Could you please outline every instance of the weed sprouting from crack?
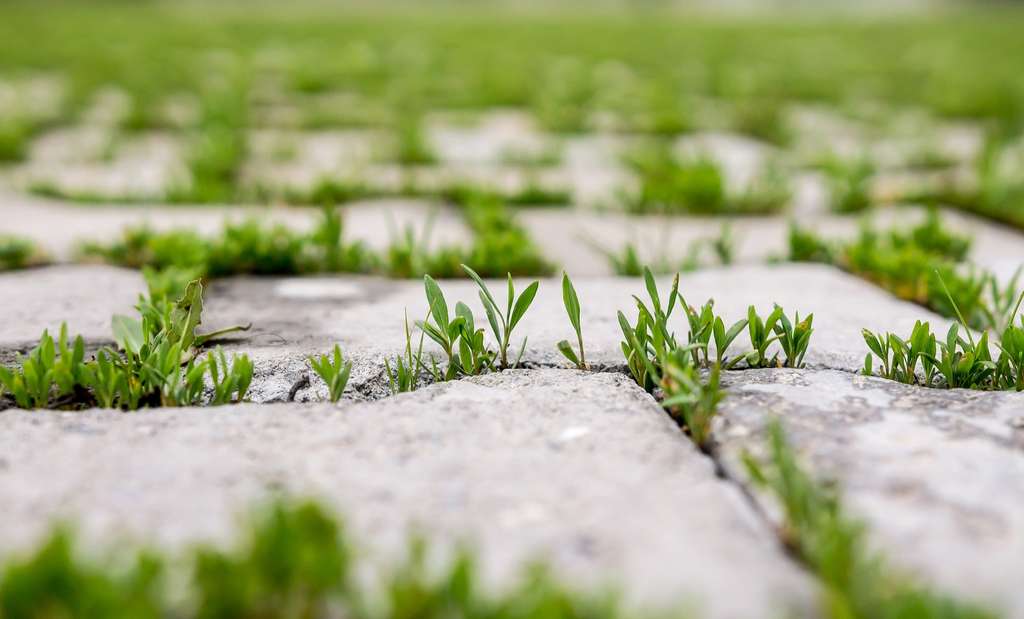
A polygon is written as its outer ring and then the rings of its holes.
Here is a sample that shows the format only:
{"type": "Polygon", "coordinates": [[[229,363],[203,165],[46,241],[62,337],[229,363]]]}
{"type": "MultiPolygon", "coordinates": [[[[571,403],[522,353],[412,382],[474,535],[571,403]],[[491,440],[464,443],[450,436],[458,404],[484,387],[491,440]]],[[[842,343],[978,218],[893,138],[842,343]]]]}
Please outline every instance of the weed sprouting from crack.
{"type": "MultiPolygon", "coordinates": [[[[0,368],[0,395],[6,392],[20,408],[80,408],[93,405],[130,410],[155,406],[189,406],[204,403],[216,405],[244,400],[252,379],[253,366],[247,355],[237,355],[230,362],[220,349],[200,360],[199,351],[216,338],[238,331],[248,330],[249,326],[239,326],[205,334],[195,332],[201,322],[203,289],[199,280],[187,283],[179,301],[173,303],[156,286],[147,297],[141,297],[137,307],[141,317],[113,316],[112,327],[117,349],[102,348],[91,361],[84,360],[84,342],[80,336],[70,340],[65,323],[56,341],[45,330],[39,343],[15,368],[0,368]],[[212,387],[207,397],[207,380],[212,387]]],[[[154,284],[167,282],[152,280],[154,284]]]]}

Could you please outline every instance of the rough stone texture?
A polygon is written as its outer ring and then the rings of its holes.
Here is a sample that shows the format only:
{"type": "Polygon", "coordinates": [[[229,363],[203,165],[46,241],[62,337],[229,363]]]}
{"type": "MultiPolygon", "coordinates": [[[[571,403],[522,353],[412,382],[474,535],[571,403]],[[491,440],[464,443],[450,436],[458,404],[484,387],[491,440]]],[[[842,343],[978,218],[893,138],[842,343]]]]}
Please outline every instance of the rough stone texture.
{"type": "MultiPolygon", "coordinates": [[[[306,357],[325,352],[338,342],[354,364],[350,390],[374,398],[386,394],[383,359],[404,350],[403,314],[407,309],[410,323],[425,316],[426,306],[422,283],[414,281],[391,281],[368,277],[345,276],[308,278],[239,278],[214,282],[207,291],[203,328],[212,329],[253,322],[253,330],[244,338],[225,345],[227,351],[250,353],[257,366],[251,397],[257,401],[282,401],[301,376],[310,374],[306,357]]],[[[692,305],[714,297],[717,311],[730,323],[744,317],[751,302],[765,315],[776,301],[790,312],[815,313],[815,330],[807,358],[808,366],[856,370],[861,367],[866,350],[859,329],[909,331],[917,319],[931,320],[934,328],[944,330],[946,322],[923,309],[895,299],[866,282],[821,265],[777,265],[711,269],[682,275],[681,290],[692,305]]],[[[107,267],[55,267],[18,274],[0,275],[0,286],[17,285],[0,308],[0,350],[31,343],[45,325],[58,326],[61,320],[70,319],[73,333],[80,322],[87,338],[109,338],[109,316],[116,311],[128,311],[142,283],[133,273],[107,267]],[[130,286],[95,285],[111,277],[130,286]],[[68,301],[68,291],[80,291],[68,301]]],[[[575,283],[582,305],[582,321],[588,362],[598,367],[618,367],[623,365],[616,311],[622,309],[632,321],[636,316],[631,294],[646,295],[638,278],[576,278],[575,283]]],[[[533,305],[515,332],[513,345],[517,348],[525,335],[529,340],[524,359],[530,365],[568,365],[554,347],[559,340],[574,337],[563,307],[559,280],[544,280],[533,305]]],[[[441,282],[451,308],[460,299],[474,309],[480,327],[487,327],[474,284],[468,280],[441,282]]],[[[321,398],[327,391],[314,375],[312,390],[299,391],[299,399],[321,398]]],[[[737,341],[737,352],[747,351],[749,342],[745,333],[737,341]]],[[[503,300],[503,283],[492,282],[491,289],[503,300]]],[[[687,331],[680,313],[675,326],[681,336],[687,331]]],[[[665,297],[671,281],[662,277],[659,287],[665,297]]],[[[428,339],[425,351],[440,352],[428,339]]],[[[519,281],[516,288],[522,291],[527,281],[519,281]]]]}
{"type": "Polygon", "coordinates": [[[56,337],[62,322],[67,322],[70,334],[80,334],[89,342],[106,341],[111,339],[111,317],[115,314],[132,314],[139,294],[145,291],[143,279],[137,271],[108,267],[84,266],[61,266],[63,267],[33,269],[0,274],[0,361],[4,352],[34,346],[44,329],[48,329],[56,337]]]}
{"type": "Polygon", "coordinates": [[[1024,393],[998,393],[927,389],[835,371],[771,370],[730,373],[726,380],[730,396],[723,402],[718,433],[726,468],[739,478],[745,475],[738,459],[744,449],[762,453],[766,423],[777,415],[792,442],[814,474],[839,481],[848,507],[868,523],[872,544],[896,565],[947,591],[1004,610],[1009,617],[1024,617],[1024,593],[1019,586],[1024,567],[1024,393]]]}
{"type": "Polygon", "coordinates": [[[88,540],[133,539],[173,546],[200,539],[231,539],[238,511],[267,496],[281,493],[320,496],[347,515],[358,540],[386,557],[402,548],[410,524],[443,543],[469,539],[482,552],[484,574],[501,584],[528,558],[544,556],[575,584],[621,582],[630,600],[656,606],[690,600],[710,618],[764,617],[768,609],[806,614],[815,593],[813,582],[782,553],[772,534],[733,485],[716,477],[710,460],[699,453],[650,397],[623,375],[539,370],[509,372],[428,387],[416,393],[374,403],[339,407],[265,406],[147,411],[136,415],[94,410],[86,413],[10,412],[0,414],[0,547],[8,549],[32,543],[52,517],[74,517],[88,540]]]}

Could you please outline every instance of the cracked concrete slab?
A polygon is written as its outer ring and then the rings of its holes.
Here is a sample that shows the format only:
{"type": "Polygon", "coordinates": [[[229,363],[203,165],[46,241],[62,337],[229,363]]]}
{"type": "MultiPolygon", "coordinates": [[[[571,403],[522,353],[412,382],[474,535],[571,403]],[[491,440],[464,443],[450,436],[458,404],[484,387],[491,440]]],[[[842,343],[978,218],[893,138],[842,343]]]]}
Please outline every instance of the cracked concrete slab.
{"type": "MultiPolygon", "coordinates": [[[[224,344],[228,352],[250,354],[257,367],[250,398],[259,402],[284,400],[300,377],[310,374],[306,357],[329,351],[337,342],[354,364],[350,386],[353,397],[379,397],[387,393],[383,359],[401,353],[405,345],[403,318],[407,310],[410,323],[426,315],[426,301],[421,281],[392,281],[371,277],[341,276],[305,278],[242,278],[214,281],[207,290],[203,327],[211,329],[252,322],[254,327],[244,338],[224,344]]],[[[897,300],[872,285],[824,265],[776,265],[711,269],[683,274],[680,289],[692,305],[714,298],[717,311],[730,323],[745,317],[748,305],[753,304],[765,315],[776,301],[790,312],[815,313],[815,330],[806,360],[809,367],[859,371],[866,351],[860,328],[908,333],[917,319],[931,320],[934,328],[943,332],[949,323],[918,306],[897,300]]],[[[0,350],[34,342],[44,326],[56,327],[66,318],[88,338],[106,338],[111,313],[128,310],[142,284],[136,274],[111,267],[52,267],[21,274],[0,275],[0,286],[13,286],[9,300],[0,304],[0,350]],[[132,284],[97,287],[89,282],[105,278],[132,284]],[[67,290],[77,291],[72,301],[65,300],[67,290]]],[[[640,278],[576,278],[575,283],[582,307],[582,322],[588,362],[597,367],[624,367],[616,310],[636,318],[632,294],[645,295],[640,278]]],[[[562,303],[560,281],[544,279],[533,305],[514,333],[513,346],[518,347],[523,335],[529,338],[524,359],[527,366],[568,366],[556,349],[557,341],[574,337],[562,303]]],[[[441,282],[450,307],[463,300],[474,310],[479,326],[487,326],[475,285],[467,279],[441,282]]],[[[299,399],[322,399],[326,388],[313,376],[313,388],[299,392],[299,399]]],[[[750,344],[745,334],[736,340],[735,353],[745,352],[750,344]]],[[[687,331],[680,313],[675,328],[681,336],[687,331]]],[[[670,279],[660,279],[661,295],[668,295],[670,279]]],[[[503,299],[503,283],[492,282],[490,287],[503,299]]],[[[429,340],[423,350],[439,352],[429,340]]],[[[521,280],[516,287],[521,291],[529,280],[521,280]]]]}
{"type": "Polygon", "coordinates": [[[431,386],[414,393],[368,404],[243,406],[208,409],[164,409],[131,414],[103,411],[73,413],[8,411],[0,415],[0,500],[0,547],[8,550],[32,543],[54,517],[73,518],[88,541],[126,539],[170,547],[195,540],[231,540],[239,511],[270,495],[290,494],[319,496],[346,516],[357,541],[387,557],[401,551],[411,525],[443,545],[467,540],[480,550],[486,580],[500,586],[526,560],[544,556],[573,586],[619,582],[630,601],[655,607],[689,601],[710,618],[756,618],[775,612],[789,616],[809,616],[815,596],[814,582],[784,555],[773,534],[732,484],[716,477],[712,462],[698,451],[648,395],[625,376],[562,370],[520,370],[431,386]]]}
{"type": "Polygon", "coordinates": [[[724,381],[729,393],[722,405],[716,433],[725,467],[737,478],[746,477],[739,458],[744,449],[762,454],[768,420],[779,417],[791,442],[812,472],[821,478],[838,481],[847,506],[868,524],[870,543],[894,564],[942,590],[990,606],[1010,617],[1024,617],[1024,599],[1019,576],[1024,570],[1024,404],[1024,393],[929,389],[835,371],[761,370],[729,373],[724,381]]]}

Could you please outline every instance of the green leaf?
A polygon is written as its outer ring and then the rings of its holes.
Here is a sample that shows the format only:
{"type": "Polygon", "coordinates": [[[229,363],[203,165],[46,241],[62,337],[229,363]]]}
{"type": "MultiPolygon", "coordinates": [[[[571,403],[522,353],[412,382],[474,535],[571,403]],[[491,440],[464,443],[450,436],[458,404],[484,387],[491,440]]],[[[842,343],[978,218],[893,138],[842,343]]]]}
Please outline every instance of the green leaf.
{"type": "Polygon", "coordinates": [[[515,327],[525,314],[535,297],[539,288],[539,282],[534,281],[525,289],[520,297],[516,300],[514,308],[511,313],[511,318],[508,326],[509,332],[515,327]]]}
{"type": "Polygon", "coordinates": [[[439,327],[446,329],[448,325],[448,308],[442,291],[436,281],[428,275],[424,275],[424,285],[430,311],[439,327]]]}
{"type": "Polygon", "coordinates": [[[144,343],[143,327],[141,321],[121,315],[115,315],[112,319],[112,325],[113,337],[120,348],[136,356],[139,354],[144,343]]]}
{"type": "Polygon", "coordinates": [[[577,294],[572,283],[567,274],[563,272],[562,284],[563,302],[571,323],[575,331],[579,334],[581,330],[581,309],[577,294]]]}
{"type": "Polygon", "coordinates": [[[655,280],[650,268],[644,266],[644,272],[643,276],[648,294],[651,300],[655,315],[661,315],[661,305],[655,280]]]}
{"type": "Polygon", "coordinates": [[[482,279],[473,269],[463,263],[461,266],[466,273],[473,279],[480,289],[482,295],[481,299],[486,307],[489,303],[493,308],[495,312],[500,315],[498,307],[488,288],[482,279]]]}
{"type": "Polygon", "coordinates": [[[488,303],[487,298],[481,290],[479,294],[481,301],[484,306],[486,315],[493,334],[496,341],[501,342],[503,338],[499,325],[498,317],[496,314],[496,309],[492,304],[488,303]]]}
{"type": "Polygon", "coordinates": [[[571,362],[578,367],[580,366],[580,362],[576,354],[567,340],[562,340],[557,343],[557,349],[571,362]]]}

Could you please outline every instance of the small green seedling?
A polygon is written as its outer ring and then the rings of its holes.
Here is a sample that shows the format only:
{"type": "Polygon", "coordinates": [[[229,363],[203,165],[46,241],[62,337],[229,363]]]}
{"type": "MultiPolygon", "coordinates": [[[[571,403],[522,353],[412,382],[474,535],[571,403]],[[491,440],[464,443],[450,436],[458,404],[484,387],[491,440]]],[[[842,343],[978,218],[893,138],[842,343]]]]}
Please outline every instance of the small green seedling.
{"type": "Polygon", "coordinates": [[[882,361],[878,376],[908,384],[915,384],[918,378],[917,369],[920,363],[924,373],[924,385],[930,385],[934,376],[937,347],[936,336],[931,332],[929,323],[917,321],[909,338],[905,340],[893,333],[883,334],[876,334],[866,329],[861,332],[870,351],[865,357],[864,374],[869,376],[874,374],[872,353],[882,361]]]}
{"type": "Polygon", "coordinates": [[[775,331],[775,327],[784,312],[778,304],[765,320],[757,314],[756,308],[752,305],[748,309],[748,315],[747,324],[750,341],[753,350],[747,354],[746,359],[749,366],[753,368],[778,367],[777,355],[769,360],[768,355],[768,347],[779,338],[775,331]]]}
{"type": "Polygon", "coordinates": [[[252,380],[253,374],[253,364],[247,355],[243,354],[235,356],[229,364],[222,349],[218,348],[208,356],[206,362],[213,387],[213,393],[209,404],[214,406],[240,402],[244,400],[252,380]]]}
{"type": "Polygon", "coordinates": [[[944,342],[940,341],[941,356],[936,363],[937,369],[944,378],[949,388],[967,387],[974,388],[984,385],[995,372],[996,365],[991,358],[988,330],[984,331],[976,344],[968,326],[942,275],[936,272],[941,285],[960,322],[952,324],[944,342]],[[961,325],[968,337],[966,341],[958,335],[961,325]]]}
{"type": "Polygon", "coordinates": [[[494,369],[494,353],[488,350],[484,341],[484,330],[476,328],[474,318],[471,310],[465,303],[460,302],[456,303],[456,315],[462,319],[458,341],[459,354],[457,360],[460,371],[466,375],[478,375],[494,369]]]}
{"type": "Polygon", "coordinates": [[[688,344],[693,347],[691,352],[694,366],[707,366],[709,361],[709,344],[713,335],[715,316],[713,309],[714,301],[709,299],[701,308],[699,312],[687,303],[684,297],[679,294],[680,303],[686,315],[689,328],[688,337],[688,344]]]}
{"type": "Polygon", "coordinates": [[[1001,351],[997,363],[998,387],[1002,389],[1013,389],[1019,391],[1024,390],[1024,319],[1019,326],[1011,325],[1004,330],[997,345],[1001,351]]]}
{"type": "Polygon", "coordinates": [[[748,365],[753,368],[776,367],[798,368],[803,366],[803,361],[809,346],[810,338],[813,332],[813,313],[801,320],[798,311],[791,322],[780,305],[775,305],[773,310],[766,319],[761,319],[754,306],[749,306],[747,324],[752,350],[746,357],[748,365]],[[768,349],[773,342],[778,342],[784,355],[784,360],[780,362],[777,353],[770,358],[768,356],[768,349]]]}
{"type": "Polygon", "coordinates": [[[743,355],[736,356],[731,361],[726,357],[726,353],[729,347],[748,324],[748,319],[742,319],[733,324],[727,331],[725,324],[721,317],[715,317],[712,328],[712,332],[717,356],[716,361],[716,365],[726,369],[730,369],[744,359],[743,355]]]}
{"type": "Polygon", "coordinates": [[[422,350],[425,332],[421,331],[418,347],[413,353],[412,340],[407,314],[406,315],[404,325],[406,341],[405,354],[395,356],[394,361],[384,360],[386,374],[388,378],[389,389],[393,395],[395,394],[414,391],[417,387],[420,374],[423,369],[422,356],[422,350]]]}
{"type": "Polygon", "coordinates": [[[680,364],[671,362],[666,364],[661,384],[665,397],[661,404],[674,417],[681,420],[694,442],[703,449],[708,447],[711,435],[711,423],[717,412],[717,407],[726,394],[720,387],[720,366],[716,363],[711,369],[706,382],[702,381],[699,370],[689,363],[680,364]]]}
{"type": "Polygon", "coordinates": [[[526,347],[527,339],[525,338],[514,363],[510,365],[508,359],[508,351],[513,330],[525,314],[535,297],[540,284],[536,280],[529,285],[517,299],[511,274],[507,274],[507,302],[506,311],[502,313],[485,283],[475,271],[466,265],[461,265],[467,274],[476,282],[480,289],[479,293],[480,299],[484,306],[492,332],[499,345],[499,357],[501,370],[518,366],[526,347]]]}
{"type": "Polygon", "coordinates": [[[792,322],[786,317],[784,312],[780,312],[780,317],[774,328],[785,357],[784,367],[795,368],[803,367],[803,360],[809,346],[809,342],[813,331],[813,314],[809,314],[802,321],[797,311],[792,322]]]}
{"type": "Polygon", "coordinates": [[[45,329],[39,343],[24,359],[19,359],[21,368],[12,369],[0,366],[0,394],[4,391],[9,392],[18,407],[29,409],[45,408],[55,401],[70,395],[82,384],[85,375],[84,356],[84,342],[79,335],[69,347],[66,322],[62,327],[56,343],[45,329]]]}
{"type": "Polygon", "coordinates": [[[331,403],[339,401],[347,384],[352,368],[352,361],[344,361],[340,347],[336,343],[331,356],[323,355],[318,358],[312,357],[308,360],[313,370],[327,385],[331,403]]]}
{"type": "Polygon", "coordinates": [[[557,347],[560,352],[579,369],[583,370],[587,368],[581,328],[581,306],[575,289],[567,273],[563,272],[562,284],[563,302],[571,324],[576,334],[579,348],[579,355],[574,351],[570,343],[566,340],[559,341],[557,347]]]}
{"type": "Polygon", "coordinates": [[[622,311],[617,311],[617,317],[624,338],[620,345],[631,375],[637,383],[648,392],[653,391],[656,385],[655,376],[647,372],[650,365],[650,347],[648,339],[649,328],[644,314],[638,316],[636,326],[631,325],[622,311]]]}
{"type": "Polygon", "coordinates": [[[425,320],[417,321],[416,325],[429,337],[441,347],[448,360],[448,367],[445,376],[445,380],[450,380],[456,377],[459,370],[456,347],[458,339],[462,331],[464,317],[458,315],[450,321],[448,306],[443,293],[436,281],[428,275],[424,275],[424,286],[430,312],[425,320]]]}

